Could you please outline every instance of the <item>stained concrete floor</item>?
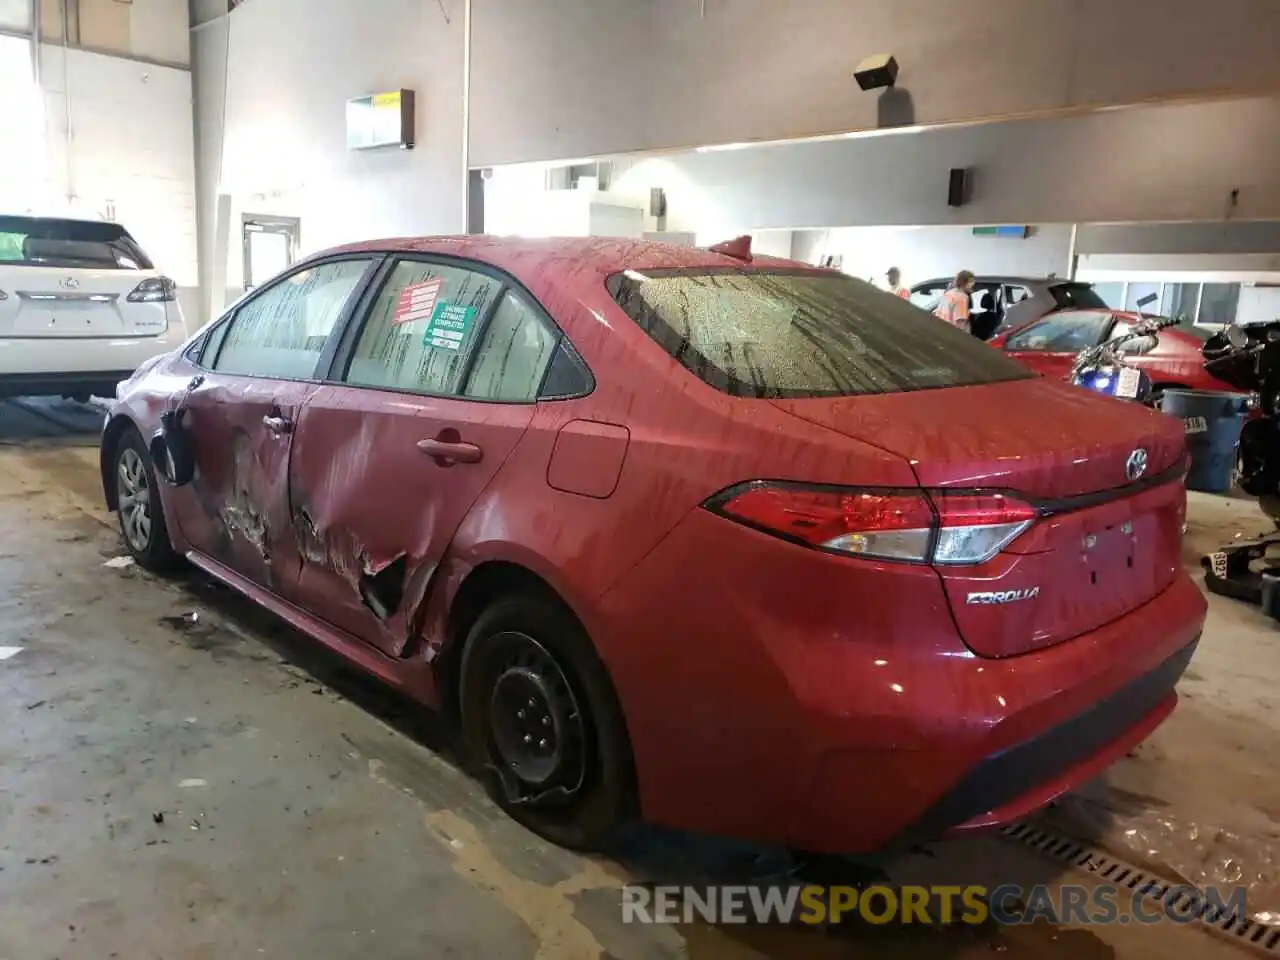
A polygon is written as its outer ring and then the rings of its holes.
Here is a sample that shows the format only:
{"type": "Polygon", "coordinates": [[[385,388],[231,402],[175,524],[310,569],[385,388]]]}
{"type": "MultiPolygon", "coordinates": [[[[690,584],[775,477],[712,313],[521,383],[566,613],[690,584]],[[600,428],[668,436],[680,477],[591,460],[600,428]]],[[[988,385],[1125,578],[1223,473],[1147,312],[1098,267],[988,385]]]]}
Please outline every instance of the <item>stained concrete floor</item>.
{"type": "MultiPolygon", "coordinates": [[[[0,646],[21,649],[0,663],[0,960],[198,960],[254,958],[675,958],[1032,957],[1234,957],[1239,951],[1196,929],[1161,926],[882,929],[852,924],[825,931],[706,926],[640,927],[620,923],[619,888],[626,882],[742,881],[775,863],[777,852],[642,829],[615,858],[585,859],[548,846],[504,818],[451,760],[448,738],[434,721],[199,575],[160,580],[137,569],[103,565],[123,553],[116,529],[101,507],[95,449],[88,438],[0,447],[0,646]]],[[[1268,898],[1280,785],[1270,773],[1280,628],[1244,607],[1214,598],[1209,631],[1183,689],[1189,698],[1156,737],[1065,810],[1092,838],[1165,874],[1200,879],[1218,869],[1263,874],[1255,887],[1268,898]]],[[[895,882],[1090,883],[997,837],[939,845],[886,867],[895,882]]],[[[1257,520],[1249,503],[1197,499],[1189,548],[1257,520]]]]}

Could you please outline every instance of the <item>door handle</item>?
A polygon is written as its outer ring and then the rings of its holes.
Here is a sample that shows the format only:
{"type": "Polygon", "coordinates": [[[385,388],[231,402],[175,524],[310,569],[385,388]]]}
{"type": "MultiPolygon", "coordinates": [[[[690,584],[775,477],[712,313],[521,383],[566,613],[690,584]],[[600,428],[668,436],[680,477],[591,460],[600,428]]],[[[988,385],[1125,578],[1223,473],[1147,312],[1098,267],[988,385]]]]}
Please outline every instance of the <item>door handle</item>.
{"type": "Polygon", "coordinates": [[[263,424],[270,433],[278,436],[291,434],[294,425],[292,421],[283,416],[277,415],[265,415],[262,420],[263,424]]]}
{"type": "Polygon", "coordinates": [[[456,432],[448,431],[453,437],[444,436],[444,432],[436,438],[420,440],[416,445],[418,449],[429,456],[440,466],[446,467],[458,463],[475,464],[482,460],[482,449],[477,445],[456,439],[456,432]]]}

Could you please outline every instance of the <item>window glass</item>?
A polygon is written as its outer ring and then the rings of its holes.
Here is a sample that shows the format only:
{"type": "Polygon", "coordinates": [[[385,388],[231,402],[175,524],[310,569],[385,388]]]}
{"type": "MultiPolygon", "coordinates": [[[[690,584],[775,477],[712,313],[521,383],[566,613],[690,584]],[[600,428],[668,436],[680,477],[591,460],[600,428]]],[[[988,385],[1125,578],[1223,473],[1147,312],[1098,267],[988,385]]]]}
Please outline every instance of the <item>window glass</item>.
{"type": "Polygon", "coordinates": [[[528,401],[536,398],[540,384],[559,337],[526,302],[509,290],[498,306],[481,342],[465,392],[467,396],[482,399],[514,401],[528,401]]]}
{"type": "Polygon", "coordinates": [[[1169,283],[1164,285],[1162,312],[1168,316],[1177,317],[1180,321],[1184,318],[1189,322],[1194,322],[1196,314],[1201,285],[1197,283],[1169,283]]]}
{"type": "Polygon", "coordinates": [[[152,269],[152,263],[127,230],[115,223],[15,216],[0,216],[0,261],[18,265],[66,269],[78,268],[136,270],[152,269]]]}
{"type": "Polygon", "coordinates": [[[910,302],[920,308],[932,311],[937,307],[939,300],[946,288],[943,284],[935,284],[919,287],[910,294],[910,302]]]}
{"type": "Polygon", "coordinates": [[[446,265],[402,260],[397,266],[381,291],[362,330],[345,378],[348,383],[446,395],[458,393],[467,358],[474,348],[477,328],[502,284],[485,274],[446,265]]]}
{"type": "Polygon", "coordinates": [[[615,301],[661,348],[704,382],[733,396],[793,398],[875,394],[1022,379],[1033,373],[959,329],[866,282],[845,276],[767,269],[729,268],[630,271],[610,277],[608,284],[615,301]]]}
{"type": "Polygon", "coordinates": [[[1216,324],[1227,325],[1235,322],[1240,296],[1240,284],[1204,283],[1203,290],[1196,322],[1202,324],[1216,324]]]}
{"type": "Polygon", "coordinates": [[[207,368],[213,365],[230,326],[230,321],[224,321],[214,326],[204,337],[204,341],[197,352],[195,358],[201,365],[207,368]]]}
{"type": "Polygon", "coordinates": [[[1108,312],[1070,311],[1051,315],[1015,334],[1006,341],[1006,350],[1075,353],[1098,344],[1112,322],[1114,316],[1108,312]]]}
{"type": "Polygon", "coordinates": [[[1155,299],[1140,309],[1147,314],[1155,314],[1161,311],[1160,297],[1163,284],[1156,282],[1129,282],[1127,289],[1124,309],[1131,311],[1139,310],[1138,302],[1141,298],[1154,295],[1155,299]]]}
{"type": "Polygon", "coordinates": [[[1126,284],[1122,281],[1116,282],[1103,282],[1093,284],[1093,290],[1105,303],[1109,307],[1116,309],[1124,309],[1126,284]]]}
{"type": "MultiPolygon", "coordinates": [[[[1120,352],[1125,355],[1138,355],[1147,353],[1155,347],[1158,341],[1152,336],[1143,336],[1128,341],[1119,347],[1120,352]]],[[[1117,320],[1108,338],[1110,342],[1130,333],[1133,325],[1126,320],[1117,320]]]]}
{"type": "Polygon", "coordinates": [[[1048,291],[1059,309],[1093,309],[1106,308],[1107,304],[1094,290],[1091,284],[1084,283],[1069,282],[1051,285],[1048,291]]]}
{"type": "Polygon", "coordinates": [[[220,351],[206,350],[205,361],[224,373],[285,379],[307,379],[314,376],[317,363],[329,336],[366,270],[369,261],[363,259],[333,262],[300,271],[244,303],[231,320],[220,351]]]}
{"type": "Polygon", "coordinates": [[[1030,289],[1024,286],[1010,285],[1005,288],[1005,300],[1006,306],[1011,306],[1021,302],[1030,297],[1031,293],[1030,289]]]}

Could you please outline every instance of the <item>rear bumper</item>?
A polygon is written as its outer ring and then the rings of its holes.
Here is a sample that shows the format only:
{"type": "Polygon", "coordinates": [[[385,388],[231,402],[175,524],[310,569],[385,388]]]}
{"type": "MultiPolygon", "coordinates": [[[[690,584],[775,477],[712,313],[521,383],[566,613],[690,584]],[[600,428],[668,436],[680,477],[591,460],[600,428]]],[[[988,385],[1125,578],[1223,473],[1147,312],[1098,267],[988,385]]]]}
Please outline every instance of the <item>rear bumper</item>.
{"type": "Polygon", "coordinates": [[[0,396],[51,395],[85,393],[112,398],[117,382],[129,377],[138,366],[150,359],[173,349],[185,340],[185,328],[180,324],[173,324],[160,336],[111,339],[85,338],[46,339],[0,338],[0,396]]]}
{"type": "Polygon", "coordinates": [[[1176,686],[1203,627],[1207,602],[1184,571],[1157,597],[1113,622],[1064,643],[1018,656],[989,660],[973,654],[959,638],[937,575],[930,569],[824,557],[697,511],[602,600],[588,624],[614,680],[627,719],[645,817],[671,826],[835,853],[870,852],[901,841],[1000,824],[1023,815],[1096,775],[1152,732],[1174,707],[1176,686]]]}

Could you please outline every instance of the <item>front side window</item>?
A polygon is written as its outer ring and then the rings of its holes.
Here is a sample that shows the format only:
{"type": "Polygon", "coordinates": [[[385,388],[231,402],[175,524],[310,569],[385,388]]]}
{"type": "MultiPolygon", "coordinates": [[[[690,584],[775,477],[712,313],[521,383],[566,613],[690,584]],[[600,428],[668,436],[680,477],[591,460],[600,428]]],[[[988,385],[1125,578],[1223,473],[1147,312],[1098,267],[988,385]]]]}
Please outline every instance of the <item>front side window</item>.
{"type": "Polygon", "coordinates": [[[313,377],[322,352],[348,302],[362,280],[370,261],[362,259],[330,262],[299,271],[245,302],[226,325],[219,349],[213,349],[218,333],[216,328],[203,356],[204,363],[221,373],[282,379],[309,379],[313,377]]]}
{"type": "Polygon", "coordinates": [[[1034,374],[964,332],[861,280],[852,277],[793,270],[731,268],[665,270],[616,274],[608,280],[610,292],[623,311],[685,368],[715,388],[737,397],[802,398],[886,393],[1024,379],[1034,374]]]}
{"type": "Polygon", "coordinates": [[[1006,342],[1006,351],[1075,353],[1097,345],[1110,328],[1114,318],[1110,312],[1070,311],[1051,315],[1010,336],[1006,342]]]}
{"type": "Polygon", "coordinates": [[[928,285],[916,289],[910,296],[910,301],[913,305],[929,311],[935,310],[946,287],[942,285],[928,285]]]}
{"type": "Polygon", "coordinates": [[[121,225],[113,223],[16,216],[0,216],[0,263],[15,265],[64,269],[87,268],[102,270],[151,270],[154,266],[132,236],[121,225]]]}
{"type": "Polygon", "coordinates": [[[449,265],[411,261],[399,262],[380,292],[363,327],[344,378],[349,384],[403,390],[434,395],[457,395],[471,354],[475,350],[478,329],[503,284],[489,275],[449,265]]]}

